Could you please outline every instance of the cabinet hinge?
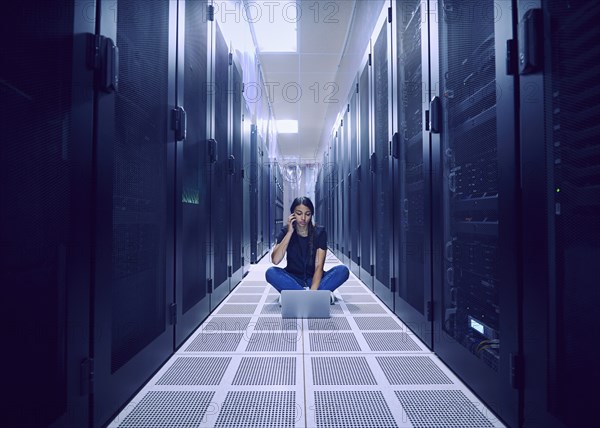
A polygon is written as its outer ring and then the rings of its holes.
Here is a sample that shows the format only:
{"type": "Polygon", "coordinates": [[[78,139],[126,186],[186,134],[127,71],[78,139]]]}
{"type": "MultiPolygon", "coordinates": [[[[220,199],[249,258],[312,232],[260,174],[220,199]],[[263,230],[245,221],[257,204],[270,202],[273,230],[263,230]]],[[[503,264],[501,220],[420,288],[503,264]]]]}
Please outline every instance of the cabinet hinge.
{"type": "Polygon", "coordinates": [[[394,277],[390,278],[390,291],[393,293],[397,292],[396,291],[396,279],[397,278],[394,277]]]}
{"type": "Polygon", "coordinates": [[[372,264],[370,266],[370,275],[373,276],[375,275],[375,266],[376,265],[372,264]]]}
{"type": "Polygon", "coordinates": [[[208,5],[207,8],[207,20],[212,22],[213,20],[214,22],[214,15],[215,15],[214,11],[214,6],[212,5],[208,5]]]}
{"type": "Polygon", "coordinates": [[[392,8],[390,7],[388,7],[388,23],[392,23],[392,8]]]}
{"type": "Polygon", "coordinates": [[[228,64],[231,65],[233,64],[233,57],[232,53],[229,53],[228,56],[228,64]]]}
{"type": "Polygon", "coordinates": [[[432,301],[428,301],[426,305],[426,315],[427,321],[433,321],[433,303],[432,301]]]}
{"type": "Polygon", "coordinates": [[[368,65],[371,66],[372,64],[372,54],[369,53],[368,56],[368,65]]]}
{"type": "Polygon", "coordinates": [[[211,279],[207,279],[207,292],[208,294],[212,294],[213,290],[213,280],[211,279]]]}
{"type": "Polygon", "coordinates": [[[232,277],[232,266],[228,266],[228,277],[232,277]]]}

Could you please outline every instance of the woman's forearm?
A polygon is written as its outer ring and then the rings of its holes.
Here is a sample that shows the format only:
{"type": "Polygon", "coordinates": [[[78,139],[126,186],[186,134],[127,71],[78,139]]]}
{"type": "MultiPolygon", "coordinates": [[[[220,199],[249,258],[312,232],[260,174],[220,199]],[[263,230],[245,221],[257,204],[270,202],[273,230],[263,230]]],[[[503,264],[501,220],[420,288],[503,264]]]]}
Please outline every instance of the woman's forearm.
{"type": "Polygon", "coordinates": [[[291,238],[291,234],[289,233],[284,236],[281,242],[274,247],[271,257],[272,262],[276,265],[278,265],[284,257],[287,250],[288,245],[291,238]]]}
{"type": "Polygon", "coordinates": [[[323,273],[323,269],[317,267],[315,270],[313,277],[312,282],[310,289],[313,290],[318,290],[322,277],[323,273]]]}

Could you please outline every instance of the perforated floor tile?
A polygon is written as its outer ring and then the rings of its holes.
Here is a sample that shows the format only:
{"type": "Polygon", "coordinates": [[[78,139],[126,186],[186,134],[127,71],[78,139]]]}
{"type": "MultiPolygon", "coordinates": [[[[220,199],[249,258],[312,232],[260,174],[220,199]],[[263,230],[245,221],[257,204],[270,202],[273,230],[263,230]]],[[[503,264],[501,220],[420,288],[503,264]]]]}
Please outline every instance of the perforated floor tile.
{"type": "Polygon", "coordinates": [[[367,428],[389,428],[398,426],[381,391],[314,391],[315,410],[314,414],[315,420],[308,420],[308,426],[315,426],[319,428],[367,428]]]}
{"type": "Polygon", "coordinates": [[[244,334],[240,333],[212,332],[214,333],[202,333],[198,334],[185,350],[187,352],[232,352],[236,351],[237,347],[241,340],[244,334]]]}
{"type": "Polygon", "coordinates": [[[379,316],[364,316],[358,317],[358,316],[353,318],[360,330],[405,330],[404,326],[403,326],[391,316],[387,316],[383,317],[379,316]]]}
{"type": "Polygon", "coordinates": [[[156,385],[217,385],[221,383],[224,374],[231,360],[231,357],[178,357],[165,373],[156,383],[156,385]]]}
{"type": "Polygon", "coordinates": [[[325,333],[314,333],[309,333],[310,347],[310,352],[353,352],[361,350],[360,346],[354,334],[354,333],[337,332],[325,333]]]}
{"type": "Polygon", "coordinates": [[[261,316],[257,321],[254,330],[264,331],[269,330],[275,331],[288,330],[299,330],[301,327],[301,320],[293,319],[282,319],[281,317],[273,316],[261,316]]]}
{"type": "Polygon", "coordinates": [[[373,297],[369,295],[364,293],[358,294],[351,294],[345,293],[341,295],[342,302],[343,301],[347,303],[377,303],[376,299],[373,297]]]}
{"type": "Polygon", "coordinates": [[[480,404],[471,403],[463,392],[455,390],[414,390],[410,391],[394,391],[407,417],[414,427],[465,428],[479,428],[496,426],[479,410],[480,404]]]}
{"type": "Polygon", "coordinates": [[[234,293],[234,295],[229,296],[228,300],[227,298],[227,303],[257,303],[263,298],[262,294],[256,295],[258,294],[240,294],[234,293]]]}
{"type": "Polygon", "coordinates": [[[216,331],[244,331],[247,329],[252,318],[248,316],[247,317],[225,316],[213,316],[203,324],[200,331],[208,333],[216,331]]]}
{"type": "Polygon", "coordinates": [[[416,342],[411,338],[409,334],[402,332],[392,332],[378,333],[375,332],[371,333],[362,333],[371,351],[420,351],[422,350],[416,342]]]}
{"type": "Polygon", "coordinates": [[[260,313],[262,315],[281,315],[281,308],[278,303],[267,303],[265,304],[264,304],[260,313]]]}
{"type": "Polygon", "coordinates": [[[385,314],[387,313],[383,306],[378,303],[368,304],[370,303],[346,303],[347,308],[350,313],[354,315],[371,314],[385,314]]]}
{"type": "Polygon", "coordinates": [[[263,294],[265,290],[265,286],[239,286],[233,291],[237,294],[263,294]]]}
{"type": "Polygon", "coordinates": [[[350,330],[352,329],[346,317],[335,317],[331,317],[327,319],[308,319],[308,329],[312,331],[329,331],[350,330]]]}
{"type": "Polygon", "coordinates": [[[248,341],[245,351],[248,352],[295,352],[301,340],[301,337],[299,333],[276,332],[256,332],[251,335],[248,341]]]}
{"type": "Polygon", "coordinates": [[[215,315],[228,315],[249,314],[253,314],[257,307],[257,304],[237,304],[231,303],[233,304],[224,303],[216,310],[215,315]]]}
{"type": "Polygon", "coordinates": [[[246,427],[249,428],[269,428],[273,427],[284,428],[292,428],[296,426],[297,410],[296,395],[294,391],[229,391],[227,395],[215,424],[215,428],[223,427],[232,428],[246,427]]]}
{"type": "Polygon", "coordinates": [[[234,385],[296,385],[296,357],[244,357],[241,361],[232,383],[234,385]]]}
{"type": "Polygon", "coordinates": [[[429,356],[377,356],[376,359],[390,384],[395,385],[410,384],[414,385],[441,384],[452,384],[452,382],[434,362],[429,356]]]}
{"type": "Polygon", "coordinates": [[[194,427],[199,425],[202,421],[214,395],[213,391],[149,391],[125,418],[121,422],[113,425],[124,428],[152,428],[150,427],[179,428],[194,427]]]}
{"type": "Polygon", "coordinates": [[[312,367],[313,385],[376,385],[377,383],[369,366],[365,357],[353,356],[355,357],[329,356],[315,356],[310,359],[312,367]]]}

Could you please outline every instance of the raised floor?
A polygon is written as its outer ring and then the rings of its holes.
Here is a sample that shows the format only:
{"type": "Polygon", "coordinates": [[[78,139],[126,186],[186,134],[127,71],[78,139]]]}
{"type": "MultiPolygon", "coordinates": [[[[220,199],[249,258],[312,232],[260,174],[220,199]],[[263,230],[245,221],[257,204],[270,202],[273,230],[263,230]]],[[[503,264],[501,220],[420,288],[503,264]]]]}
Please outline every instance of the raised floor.
{"type": "MultiPolygon", "coordinates": [[[[335,292],[338,301],[331,307],[331,319],[282,319],[276,291],[265,282],[264,273],[271,263],[266,257],[250,268],[250,272],[109,425],[109,427],[175,427],[179,428],[200,427],[312,428],[385,427],[505,427],[491,411],[354,275],[335,292]]],[[[329,254],[325,270],[341,262],[329,254]]]]}

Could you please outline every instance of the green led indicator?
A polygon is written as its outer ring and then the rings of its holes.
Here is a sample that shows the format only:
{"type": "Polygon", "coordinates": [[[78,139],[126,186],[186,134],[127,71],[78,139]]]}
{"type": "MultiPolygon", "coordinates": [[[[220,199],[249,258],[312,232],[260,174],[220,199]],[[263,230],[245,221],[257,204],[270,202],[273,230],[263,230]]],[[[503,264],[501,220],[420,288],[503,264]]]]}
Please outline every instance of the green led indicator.
{"type": "Polygon", "coordinates": [[[556,193],[559,193],[560,192],[560,188],[556,188],[556,193]]]}

